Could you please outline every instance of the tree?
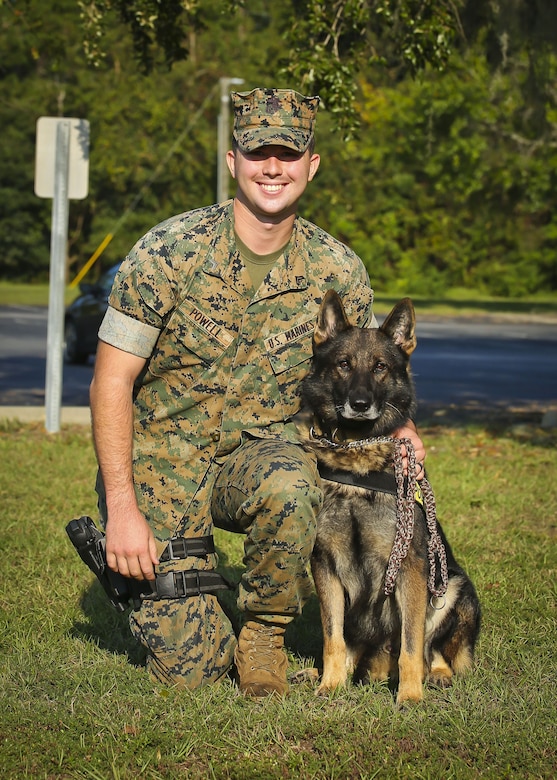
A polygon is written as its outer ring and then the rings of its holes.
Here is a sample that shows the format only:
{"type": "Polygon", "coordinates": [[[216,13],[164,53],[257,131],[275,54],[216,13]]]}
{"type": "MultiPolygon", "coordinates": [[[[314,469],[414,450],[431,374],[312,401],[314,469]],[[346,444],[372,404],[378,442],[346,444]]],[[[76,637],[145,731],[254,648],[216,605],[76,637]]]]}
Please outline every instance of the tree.
{"type": "MultiPolygon", "coordinates": [[[[513,76],[500,73],[493,81],[479,49],[453,58],[444,74],[428,73],[420,79],[395,83],[376,71],[365,74],[358,103],[362,127],[361,138],[326,150],[318,184],[309,205],[310,216],[321,225],[325,219],[332,233],[348,243],[363,258],[374,284],[398,294],[440,295],[450,288],[471,289],[492,294],[516,296],[557,289],[557,145],[549,143],[525,144],[517,132],[516,114],[522,96],[513,76]]],[[[553,57],[553,72],[557,72],[557,57],[553,57]]],[[[551,124],[553,135],[557,130],[555,118],[551,124]]]]}
{"type": "MultiPolygon", "coordinates": [[[[453,51],[482,36],[487,56],[493,67],[506,67],[515,52],[527,47],[531,77],[523,96],[534,123],[544,120],[540,109],[548,88],[547,53],[557,47],[557,4],[552,0],[453,0],[293,0],[280,5],[281,24],[279,31],[286,45],[286,54],[279,63],[283,73],[309,93],[319,93],[347,137],[358,127],[358,118],[355,106],[358,77],[369,64],[380,63],[401,76],[408,73],[415,75],[429,68],[443,70],[453,51]]],[[[196,33],[215,21],[216,15],[249,14],[253,3],[233,0],[215,4],[214,0],[79,0],[83,21],[84,43],[89,61],[97,64],[105,54],[103,34],[111,18],[117,17],[130,31],[136,58],[146,73],[161,62],[168,67],[191,56],[196,33]]]]}
{"type": "MultiPolygon", "coordinates": [[[[346,106],[326,100],[317,125],[317,144],[324,160],[302,206],[303,214],[351,245],[362,256],[378,289],[401,293],[441,293],[452,285],[511,295],[557,289],[557,57],[540,21],[527,29],[541,29],[537,49],[510,25],[503,59],[498,59],[491,2],[460,3],[463,46],[453,51],[442,71],[428,65],[413,79],[411,66],[399,55],[401,27],[383,28],[380,42],[371,17],[365,19],[365,46],[378,40],[372,62],[356,61],[350,96],[362,132],[341,144],[338,126],[346,106]]],[[[0,0],[0,85],[0,124],[4,129],[0,155],[0,233],[6,237],[0,263],[0,278],[33,280],[47,277],[50,236],[50,202],[32,194],[36,120],[40,115],[84,117],[91,123],[90,196],[71,204],[68,255],[70,280],[109,233],[115,236],[90,275],[120,260],[139,236],[165,217],[215,201],[216,185],[216,129],[219,100],[218,83],[222,75],[243,77],[247,88],[269,84],[307,91],[314,48],[322,41],[338,49],[338,61],[346,63],[351,42],[344,25],[328,41],[325,22],[304,27],[311,2],[283,3],[255,0],[226,16],[217,0],[202,0],[183,44],[188,53],[169,68],[159,44],[152,40],[152,67],[143,73],[134,59],[134,42],[112,6],[104,17],[104,54],[95,68],[87,64],[82,46],[82,20],[75,0],[44,0],[40,4],[21,0],[0,0]],[[286,75],[283,31],[297,24],[296,36],[314,36],[303,61],[293,61],[297,76],[286,75]]],[[[318,77],[338,85],[340,99],[348,99],[333,75],[336,62],[318,77]]],[[[350,6],[355,30],[357,3],[350,6]]],[[[348,9],[348,2],[336,4],[338,11],[348,9]]],[[[355,59],[360,42],[354,34],[355,59]]]]}
{"type": "MultiPolygon", "coordinates": [[[[441,69],[449,56],[452,41],[460,32],[456,0],[380,0],[373,2],[362,0],[293,0],[281,4],[279,33],[286,43],[286,51],[279,63],[281,71],[308,93],[318,94],[348,136],[358,125],[354,103],[358,72],[370,60],[396,66],[414,73],[429,65],[441,69]]],[[[103,36],[110,19],[116,17],[128,27],[132,38],[135,54],[143,71],[148,72],[161,63],[168,67],[191,56],[193,37],[218,14],[213,0],[79,0],[83,23],[85,48],[90,62],[97,65],[105,55],[103,36]]],[[[254,13],[243,0],[230,0],[217,4],[222,15],[254,13]]]]}

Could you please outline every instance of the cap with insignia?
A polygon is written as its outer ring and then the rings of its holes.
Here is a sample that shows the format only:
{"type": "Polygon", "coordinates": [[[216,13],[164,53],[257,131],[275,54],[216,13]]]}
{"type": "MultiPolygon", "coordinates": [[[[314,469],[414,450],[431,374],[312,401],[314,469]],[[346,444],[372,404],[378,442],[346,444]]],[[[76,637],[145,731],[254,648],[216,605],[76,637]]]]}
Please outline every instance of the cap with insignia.
{"type": "Polygon", "coordinates": [[[276,145],[283,146],[302,153],[306,151],[313,136],[315,119],[319,103],[319,97],[306,97],[293,90],[257,88],[249,92],[235,92],[231,94],[234,116],[233,136],[242,152],[251,152],[263,146],[276,145]]]}

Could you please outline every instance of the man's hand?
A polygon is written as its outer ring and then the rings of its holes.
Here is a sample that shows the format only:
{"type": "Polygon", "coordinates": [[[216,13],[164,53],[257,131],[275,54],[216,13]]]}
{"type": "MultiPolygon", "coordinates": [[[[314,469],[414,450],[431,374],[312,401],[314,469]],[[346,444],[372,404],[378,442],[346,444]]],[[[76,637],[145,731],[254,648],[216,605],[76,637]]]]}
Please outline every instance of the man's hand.
{"type": "MultiPolygon", "coordinates": [[[[405,438],[410,439],[415,451],[416,461],[416,477],[419,481],[425,476],[424,463],[426,456],[425,448],[422,441],[417,432],[415,424],[411,421],[407,421],[405,425],[396,431],[393,436],[401,439],[405,438]]],[[[404,473],[407,474],[408,467],[408,463],[406,455],[406,449],[403,444],[402,450],[404,469],[404,473]]]]}
{"type": "Polygon", "coordinates": [[[159,562],[157,555],[155,538],[146,520],[136,507],[125,511],[109,512],[106,530],[106,554],[107,564],[109,568],[125,577],[130,577],[140,580],[155,580],[155,567],[159,562]]]}

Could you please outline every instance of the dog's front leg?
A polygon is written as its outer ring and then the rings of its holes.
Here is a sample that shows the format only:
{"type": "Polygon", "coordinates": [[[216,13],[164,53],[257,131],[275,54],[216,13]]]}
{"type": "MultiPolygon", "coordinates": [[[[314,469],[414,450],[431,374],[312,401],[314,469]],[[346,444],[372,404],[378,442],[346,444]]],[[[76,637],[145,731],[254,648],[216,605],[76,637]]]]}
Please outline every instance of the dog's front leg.
{"type": "Polygon", "coordinates": [[[316,695],[323,695],[346,683],[348,667],[348,658],[346,644],[344,638],[344,589],[339,579],[329,571],[325,572],[314,566],[314,578],[319,598],[323,636],[323,673],[321,682],[316,691],[316,695]]]}
{"type": "Polygon", "coordinates": [[[404,567],[399,574],[400,583],[396,590],[396,596],[401,618],[401,637],[400,652],[398,664],[399,670],[399,681],[397,697],[397,705],[407,701],[421,701],[423,697],[425,628],[427,601],[427,582],[424,575],[414,563],[404,567]]]}

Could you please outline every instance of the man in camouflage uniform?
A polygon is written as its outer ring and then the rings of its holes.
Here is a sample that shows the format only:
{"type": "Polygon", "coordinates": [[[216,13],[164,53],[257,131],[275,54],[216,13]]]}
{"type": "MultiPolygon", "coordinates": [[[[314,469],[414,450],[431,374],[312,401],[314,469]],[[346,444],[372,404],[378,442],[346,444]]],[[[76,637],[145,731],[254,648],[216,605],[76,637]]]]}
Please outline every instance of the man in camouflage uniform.
{"type": "Polygon", "coordinates": [[[322,295],[332,286],[340,293],[350,318],[361,325],[373,324],[372,293],[364,266],[352,251],[296,214],[298,200],[320,165],[313,148],[313,130],[318,101],[289,90],[256,89],[248,93],[234,93],[234,147],[226,157],[238,190],[233,200],[176,216],[151,229],[130,252],[118,272],[102,327],[91,393],[94,438],[99,464],[99,504],[106,529],[107,565],[127,577],[156,579],[169,598],[145,601],[129,618],[133,634],[148,648],[148,668],[155,679],[192,688],[220,679],[236,663],[241,691],[254,696],[287,692],[284,628],[301,610],[310,592],[308,568],[322,496],[314,458],[299,446],[291,417],[299,408],[298,387],[310,364],[312,333],[322,295]],[[245,618],[238,640],[214,593],[216,557],[211,542],[212,525],[245,534],[245,572],[239,586],[238,605],[245,618]]]}

